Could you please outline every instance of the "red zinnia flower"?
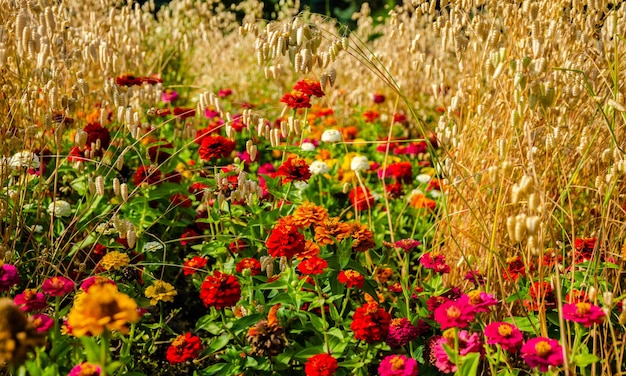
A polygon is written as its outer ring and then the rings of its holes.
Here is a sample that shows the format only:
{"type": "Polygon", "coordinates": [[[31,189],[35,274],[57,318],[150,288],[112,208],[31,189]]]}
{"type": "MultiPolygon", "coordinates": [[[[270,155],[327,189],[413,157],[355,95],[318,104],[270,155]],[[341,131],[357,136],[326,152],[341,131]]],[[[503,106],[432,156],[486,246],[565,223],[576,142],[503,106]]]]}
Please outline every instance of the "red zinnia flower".
{"type": "Polygon", "coordinates": [[[338,363],[336,359],[330,355],[325,353],[321,353],[313,356],[309,358],[305,364],[305,376],[330,376],[334,375],[338,368],[338,363]]]}
{"type": "Polygon", "coordinates": [[[352,287],[363,288],[364,282],[364,278],[358,271],[352,270],[342,270],[338,276],[338,281],[341,283],[346,285],[346,287],[350,288],[352,287]]]}
{"type": "Polygon", "coordinates": [[[525,278],[526,274],[526,271],[524,263],[521,256],[514,256],[506,259],[507,268],[504,274],[505,280],[513,281],[517,281],[520,276],[525,278]]]}
{"type": "Polygon", "coordinates": [[[371,195],[368,189],[364,186],[360,186],[358,187],[354,187],[350,192],[348,197],[350,202],[356,209],[358,211],[368,210],[368,208],[371,208],[375,202],[375,197],[371,195]]]}
{"type": "Polygon", "coordinates": [[[377,110],[368,110],[363,113],[363,117],[365,118],[367,124],[368,123],[372,123],[381,116],[380,115],[377,110]]]}
{"type": "Polygon", "coordinates": [[[222,136],[218,135],[212,135],[203,138],[198,151],[199,155],[201,159],[209,161],[213,159],[225,158],[231,154],[234,149],[235,151],[236,144],[235,142],[222,136]]]}
{"type": "Polygon", "coordinates": [[[208,261],[207,257],[195,256],[190,259],[186,261],[185,261],[184,265],[183,270],[184,275],[191,275],[195,274],[198,270],[205,267],[208,261]]]}
{"type": "Polygon", "coordinates": [[[311,173],[308,165],[304,159],[298,158],[288,158],[278,169],[276,175],[279,176],[283,176],[283,183],[287,183],[293,181],[307,181],[311,177],[311,173]]]}
{"type": "Polygon", "coordinates": [[[282,224],[284,225],[278,225],[273,228],[266,242],[266,245],[268,249],[268,254],[273,257],[279,258],[280,257],[286,257],[290,259],[305,251],[306,247],[306,243],[304,235],[301,234],[296,226],[282,224]]]}
{"type": "Polygon", "coordinates": [[[238,279],[232,275],[222,273],[216,270],[213,274],[206,277],[201,286],[200,297],[206,307],[214,307],[217,309],[234,306],[239,301],[241,294],[241,288],[238,279]]]}
{"type": "Polygon", "coordinates": [[[91,149],[91,145],[96,143],[100,139],[100,149],[105,150],[109,147],[111,139],[109,130],[103,127],[102,127],[100,123],[89,123],[83,130],[88,133],[86,145],[87,149],[91,149]]]}
{"type": "Polygon", "coordinates": [[[244,258],[236,264],[236,271],[237,273],[241,273],[246,269],[250,270],[250,274],[254,276],[260,274],[261,270],[261,264],[259,260],[255,258],[244,258]]]}
{"type": "Polygon", "coordinates": [[[66,277],[60,276],[56,276],[47,279],[43,282],[42,287],[42,291],[47,294],[54,297],[66,295],[74,290],[74,282],[66,277]]]}
{"type": "Polygon", "coordinates": [[[379,178],[383,179],[390,176],[394,178],[399,182],[404,184],[408,184],[411,182],[413,173],[412,166],[410,162],[405,161],[391,164],[385,169],[380,169],[378,172],[379,178]]]}
{"type": "Polygon", "coordinates": [[[299,91],[292,91],[292,92],[284,94],[280,102],[286,103],[288,107],[293,109],[306,108],[310,108],[311,106],[310,100],[310,96],[306,94],[299,91]]]}
{"type": "Polygon", "coordinates": [[[355,338],[370,343],[382,341],[387,337],[389,331],[389,327],[391,319],[391,315],[375,303],[368,303],[356,309],[350,328],[354,331],[355,338]]]}
{"type": "Polygon", "coordinates": [[[297,82],[293,89],[309,96],[314,96],[320,98],[325,95],[322,89],[319,81],[313,81],[308,79],[304,79],[297,82]]]}
{"type": "Polygon", "coordinates": [[[574,242],[574,262],[577,263],[585,262],[590,260],[593,254],[597,242],[597,238],[577,238],[574,242]]]}
{"type": "Polygon", "coordinates": [[[196,110],[192,108],[174,107],[173,112],[174,116],[179,117],[183,119],[195,116],[196,112],[196,110]]]}
{"type": "Polygon", "coordinates": [[[503,322],[493,322],[485,327],[484,331],[488,344],[498,344],[505,350],[510,352],[515,350],[523,343],[523,336],[521,332],[518,328],[511,324],[503,322]]]}
{"type": "Polygon", "coordinates": [[[161,182],[161,176],[162,178],[161,172],[157,169],[151,170],[150,166],[139,166],[133,177],[133,181],[136,186],[143,184],[141,183],[146,183],[149,185],[156,184],[161,182]]]}
{"type": "Polygon", "coordinates": [[[579,303],[563,304],[563,317],[564,319],[580,323],[587,327],[597,324],[603,323],[605,314],[601,308],[586,302],[577,302],[579,303]]]}
{"type": "Polygon", "coordinates": [[[521,350],[522,357],[527,364],[531,367],[539,367],[540,372],[547,372],[550,366],[559,366],[563,364],[563,351],[557,340],[543,337],[538,337],[528,340],[523,346],[521,350]]]}
{"type": "Polygon", "coordinates": [[[172,364],[176,364],[191,360],[196,358],[202,350],[202,346],[200,338],[189,333],[187,333],[178,336],[171,344],[166,351],[166,359],[172,364]]]}
{"type": "Polygon", "coordinates": [[[305,275],[318,275],[323,273],[324,269],[328,267],[328,262],[325,260],[317,256],[312,257],[308,258],[299,263],[297,267],[299,271],[305,275]]]}
{"type": "Polygon", "coordinates": [[[556,307],[556,296],[550,283],[544,281],[542,282],[536,281],[531,284],[529,288],[529,293],[532,299],[524,302],[525,306],[529,309],[536,311],[547,308],[556,307]]]}

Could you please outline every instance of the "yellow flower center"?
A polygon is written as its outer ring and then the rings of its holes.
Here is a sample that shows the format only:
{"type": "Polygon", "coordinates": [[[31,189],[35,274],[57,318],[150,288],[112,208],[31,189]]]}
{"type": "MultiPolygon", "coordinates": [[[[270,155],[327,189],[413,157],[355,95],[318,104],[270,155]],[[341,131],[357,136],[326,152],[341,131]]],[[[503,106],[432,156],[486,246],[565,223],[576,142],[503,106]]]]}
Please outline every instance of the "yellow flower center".
{"type": "Polygon", "coordinates": [[[539,341],[535,346],[535,350],[538,356],[543,357],[547,356],[550,352],[552,349],[549,343],[545,341],[539,341]]]}
{"type": "Polygon", "coordinates": [[[456,333],[454,328],[449,328],[442,333],[442,337],[446,339],[448,345],[453,346],[456,337],[456,333]]]}
{"type": "Polygon", "coordinates": [[[401,357],[397,356],[390,360],[390,363],[392,367],[392,370],[395,371],[402,369],[402,366],[403,368],[405,362],[404,361],[401,357]]]}
{"type": "Polygon", "coordinates": [[[172,342],[172,346],[177,347],[181,347],[184,345],[185,341],[185,336],[181,335],[180,335],[172,342]]]}
{"type": "Polygon", "coordinates": [[[476,305],[482,302],[482,300],[480,296],[480,291],[476,290],[469,293],[468,294],[470,304],[475,305],[476,305]]]}
{"type": "Polygon", "coordinates": [[[590,310],[591,305],[588,303],[584,302],[580,302],[576,304],[577,309],[576,311],[578,315],[583,315],[587,314],[590,310]]]}
{"type": "Polygon", "coordinates": [[[446,313],[447,317],[452,319],[460,317],[461,313],[461,311],[458,307],[454,306],[453,306],[446,308],[446,313]]]}
{"type": "Polygon", "coordinates": [[[360,273],[354,270],[348,270],[344,272],[345,276],[350,279],[357,278],[360,276],[360,273]]]}
{"type": "Polygon", "coordinates": [[[23,296],[25,300],[30,300],[36,297],[36,290],[32,289],[27,289],[23,291],[23,296]]]}
{"type": "Polygon", "coordinates": [[[512,328],[508,325],[503,324],[499,325],[498,330],[499,335],[504,337],[508,337],[510,336],[512,332],[512,328]]]}
{"type": "Polygon", "coordinates": [[[506,259],[506,263],[509,264],[513,262],[517,261],[517,256],[511,256],[506,259]]]}

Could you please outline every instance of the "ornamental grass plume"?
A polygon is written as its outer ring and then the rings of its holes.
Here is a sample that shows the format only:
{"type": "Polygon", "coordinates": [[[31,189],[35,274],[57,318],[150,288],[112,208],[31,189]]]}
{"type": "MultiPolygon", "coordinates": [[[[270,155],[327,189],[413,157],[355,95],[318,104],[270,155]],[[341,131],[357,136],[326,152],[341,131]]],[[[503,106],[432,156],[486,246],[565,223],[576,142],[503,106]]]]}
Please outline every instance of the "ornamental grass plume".
{"type": "Polygon", "coordinates": [[[153,284],[145,289],[145,296],[150,299],[150,305],[156,305],[159,301],[168,302],[174,302],[174,297],[178,294],[173,285],[164,281],[160,280],[155,280],[153,284]]]}
{"type": "Polygon", "coordinates": [[[381,362],[378,369],[378,376],[418,376],[418,365],[416,360],[412,358],[408,358],[404,355],[387,355],[381,362]]]}
{"type": "Polygon", "coordinates": [[[125,294],[120,292],[114,284],[105,283],[103,284],[93,284],[86,292],[76,296],[74,300],[74,304],[68,315],[67,324],[71,328],[73,336],[80,337],[86,335],[99,335],[107,331],[118,331],[123,334],[127,334],[129,330],[128,324],[138,321],[140,317],[138,311],[136,302],[125,294]]]}
{"type": "Polygon", "coordinates": [[[521,356],[529,367],[533,368],[537,367],[542,372],[547,372],[551,366],[555,367],[563,365],[563,349],[557,340],[543,337],[537,337],[529,340],[521,347],[521,356]]]}
{"type": "Polygon", "coordinates": [[[338,362],[333,356],[326,353],[320,353],[322,354],[317,354],[310,357],[305,364],[304,370],[306,376],[333,376],[338,368],[338,362]]]}
{"type": "Polygon", "coordinates": [[[171,364],[176,364],[185,362],[191,360],[196,359],[202,350],[203,346],[199,337],[187,332],[176,337],[171,343],[166,352],[166,359],[171,364]]]}
{"type": "Polygon", "coordinates": [[[28,353],[38,346],[43,346],[45,343],[45,333],[37,330],[28,319],[24,313],[9,298],[2,298],[0,301],[0,362],[16,366],[20,365],[26,360],[28,353]]]}

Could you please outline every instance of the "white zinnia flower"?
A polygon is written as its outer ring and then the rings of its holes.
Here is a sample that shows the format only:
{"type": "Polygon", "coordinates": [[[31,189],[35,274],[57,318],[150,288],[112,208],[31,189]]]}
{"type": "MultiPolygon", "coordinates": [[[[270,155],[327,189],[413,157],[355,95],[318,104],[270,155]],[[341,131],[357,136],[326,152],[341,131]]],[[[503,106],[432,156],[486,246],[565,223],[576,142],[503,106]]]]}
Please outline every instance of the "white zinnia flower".
{"type": "Polygon", "coordinates": [[[35,169],[40,169],[40,161],[38,156],[33,153],[29,151],[23,151],[18,153],[17,153],[11,157],[9,163],[12,168],[17,169],[24,167],[35,169]]]}
{"type": "Polygon", "coordinates": [[[297,190],[301,191],[304,190],[309,187],[309,184],[307,182],[303,181],[296,181],[294,182],[294,186],[297,190]]]}
{"type": "Polygon", "coordinates": [[[416,180],[421,183],[425,184],[429,182],[432,178],[430,175],[426,174],[420,174],[416,176],[416,180]]]}
{"type": "Polygon", "coordinates": [[[442,193],[438,190],[432,190],[428,193],[434,198],[438,198],[442,196],[442,193]]]}
{"type": "Polygon", "coordinates": [[[368,158],[365,156],[356,156],[352,159],[351,164],[351,170],[353,171],[357,171],[368,170],[370,166],[369,163],[368,158]]]}
{"type": "Polygon", "coordinates": [[[301,149],[304,151],[315,151],[316,148],[314,144],[309,142],[304,142],[303,144],[302,142],[301,149]]]}
{"type": "Polygon", "coordinates": [[[341,132],[335,129],[329,129],[324,131],[321,137],[322,142],[334,143],[338,142],[342,140],[342,137],[341,132]]]}
{"type": "Polygon", "coordinates": [[[330,170],[328,166],[324,161],[316,160],[314,161],[313,161],[309,167],[309,169],[312,175],[318,175],[327,173],[330,170]]]}
{"type": "Polygon", "coordinates": [[[154,252],[158,250],[163,249],[163,245],[159,242],[155,241],[150,241],[152,242],[147,242],[143,247],[143,251],[146,252],[154,252]]]}
{"type": "Polygon", "coordinates": [[[54,213],[54,216],[61,217],[70,216],[71,214],[71,206],[67,201],[61,200],[55,200],[55,201],[51,203],[48,207],[48,211],[50,214],[54,213]]]}

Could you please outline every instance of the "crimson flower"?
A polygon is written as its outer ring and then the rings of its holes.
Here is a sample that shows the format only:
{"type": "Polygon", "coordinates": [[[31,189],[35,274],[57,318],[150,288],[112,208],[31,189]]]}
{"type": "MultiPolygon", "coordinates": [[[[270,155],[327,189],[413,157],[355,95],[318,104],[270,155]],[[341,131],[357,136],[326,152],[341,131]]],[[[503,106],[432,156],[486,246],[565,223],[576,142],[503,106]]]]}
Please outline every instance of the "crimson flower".
{"type": "Polygon", "coordinates": [[[197,358],[202,349],[202,346],[200,338],[189,333],[184,334],[179,336],[171,343],[166,352],[166,358],[170,364],[176,364],[197,358]]]}
{"type": "Polygon", "coordinates": [[[330,376],[334,375],[338,368],[338,363],[336,359],[330,355],[325,353],[321,353],[313,356],[309,358],[305,364],[305,376],[330,376]]]}
{"type": "Polygon", "coordinates": [[[101,124],[97,122],[89,123],[83,130],[88,133],[86,145],[87,149],[91,149],[91,145],[96,143],[98,139],[100,141],[100,148],[104,150],[108,148],[110,144],[111,138],[109,130],[101,126],[101,124]]]}
{"type": "Polygon", "coordinates": [[[305,251],[306,247],[306,243],[304,235],[301,234],[296,226],[283,224],[277,224],[272,230],[266,242],[266,245],[268,249],[268,254],[273,257],[279,258],[280,257],[286,257],[290,259],[305,251]]]}
{"type": "Polygon", "coordinates": [[[200,297],[206,307],[214,307],[218,309],[234,306],[239,300],[241,296],[241,287],[237,278],[232,275],[222,273],[216,270],[213,274],[206,277],[201,286],[200,297]]]}
{"type": "Polygon", "coordinates": [[[73,291],[75,285],[73,281],[65,277],[61,276],[57,276],[46,279],[43,283],[42,286],[42,291],[47,294],[54,297],[63,296],[73,291]]]}
{"type": "Polygon", "coordinates": [[[328,267],[328,262],[325,260],[317,256],[312,257],[308,258],[299,263],[297,267],[300,272],[305,275],[318,275],[323,273],[324,269],[328,267]]]}
{"type": "Polygon", "coordinates": [[[293,181],[307,181],[312,175],[310,171],[309,166],[304,159],[298,158],[288,158],[278,169],[276,175],[283,177],[283,183],[287,183],[293,181]]]}
{"type": "Polygon", "coordinates": [[[235,142],[229,139],[219,135],[211,135],[203,138],[198,151],[200,158],[203,160],[209,161],[215,159],[224,158],[230,155],[236,146],[235,142]]]}
{"type": "Polygon", "coordinates": [[[150,166],[143,166],[143,165],[138,168],[133,177],[133,181],[136,186],[143,184],[141,183],[146,183],[149,185],[160,183],[162,175],[158,169],[151,170],[150,166]]]}
{"type": "Polygon", "coordinates": [[[204,268],[209,260],[205,257],[199,256],[195,256],[185,261],[183,268],[183,271],[184,275],[191,275],[195,274],[198,270],[204,268]]]}
{"type": "Polygon", "coordinates": [[[346,285],[346,287],[350,288],[352,287],[363,288],[364,282],[364,277],[357,271],[349,269],[351,270],[343,270],[339,272],[338,279],[339,282],[346,285]]]}
{"type": "Polygon", "coordinates": [[[356,339],[364,341],[368,343],[379,342],[385,340],[389,332],[389,327],[391,319],[391,315],[375,303],[367,303],[356,309],[353,317],[353,321],[350,327],[353,332],[356,339]]]}
{"type": "Polygon", "coordinates": [[[308,79],[304,79],[297,82],[293,89],[296,91],[300,92],[309,96],[314,96],[320,98],[324,96],[325,94],[322,89],[319,81],[313,81],[308,79]]]}
{"type": "Polygon", "coordinates": [[[280,102],[286,103],[288,107],[293,109],[306,108],[310,108],[311,106],[310,100],[310,96],[306,94],[299,91],[292,91],[292,92],[284,94],[280,102]]]}

